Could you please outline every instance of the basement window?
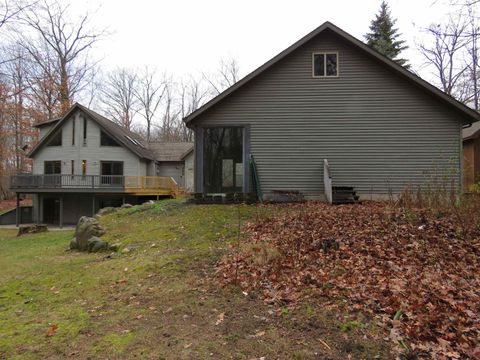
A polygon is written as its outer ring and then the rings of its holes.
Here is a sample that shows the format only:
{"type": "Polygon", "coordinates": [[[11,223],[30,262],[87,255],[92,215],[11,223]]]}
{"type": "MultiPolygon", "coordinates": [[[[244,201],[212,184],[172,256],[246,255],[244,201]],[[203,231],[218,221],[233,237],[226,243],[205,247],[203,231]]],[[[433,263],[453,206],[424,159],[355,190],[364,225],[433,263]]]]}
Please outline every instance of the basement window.
{"type": "Polygon", "coordinates": [[[338,53],[332,52],[328,52],[320,53],[314,52],[312,58],[312,69],[313,77],[338,77],[338,53]]]}

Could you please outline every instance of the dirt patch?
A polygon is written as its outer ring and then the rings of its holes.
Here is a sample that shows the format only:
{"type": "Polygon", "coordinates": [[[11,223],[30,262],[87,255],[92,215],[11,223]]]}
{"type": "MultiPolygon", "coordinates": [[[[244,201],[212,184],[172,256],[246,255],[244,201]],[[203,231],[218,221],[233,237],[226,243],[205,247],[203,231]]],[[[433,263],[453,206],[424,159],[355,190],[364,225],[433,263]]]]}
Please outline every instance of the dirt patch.
{"type": "MultiPolygon", "coordinates": [[[[118,354],[117,358],[125,358],[125,354],[143,356],[149,359],[258,359],[264,358],[285,359],[330,359],[334,360],[353,359],[393,359],[389,347],[382,338],[385,334],[382,329],[366,318],[358,319],[359,326],[348,328],[342,326],[353,319],[312,302],[307,306],[291,309],[285,308],[279,311],[277,307],[267,305],[255,294],[244,293],[237,287],[218,288],[211,265],[205,263],[202,269],[197,262],[195,272],[189,272],[186,277],[179,278],[159,276],[153,273],[141,281],[142,291],[138,291],[138,285],[120,280],[111,286],[108,302],[116,307],[125,307],[133,309],[133,316],[105,328],[105,317],[116,316],[107,308],[97,308],[92,315],[92,320],[100,325],[99,329],[85,333],[83,341],[89,342],[93,339],[101,345],[102,334],[115,334],[119,337],[134,333],[134,339],[124,350],[123,355],[118,354]],[[186,285],[179,286],[178,281],[186,285]]],[[[105,355],[105,349],[98,349],[97,356],[105,355]]],[[[78,347],[76,353],[83,354],[78,347]]]]}

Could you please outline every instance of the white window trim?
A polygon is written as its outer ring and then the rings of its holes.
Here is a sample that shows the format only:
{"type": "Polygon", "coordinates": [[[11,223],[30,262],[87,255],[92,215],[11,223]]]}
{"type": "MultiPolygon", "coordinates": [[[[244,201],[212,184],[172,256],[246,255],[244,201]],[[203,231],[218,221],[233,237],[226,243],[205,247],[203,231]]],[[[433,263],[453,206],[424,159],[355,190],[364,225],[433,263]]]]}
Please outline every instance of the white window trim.
{"type": "Polygon", "coordinates": [[[312,53],[312,60],[311,64],[312,72],[312,78],[335,78],[339,77],[340,73],[340,68],[339,64],[340,64],[338,51],[315,51],[313,52],[312,53]],[[326,60],[326,55],[328,54],[335,54],[337,58],[337,74],[335,75],[326,75],[326,68],[327,63],[326,60]],[[325,55],[324,68],[324,73],[325,75],[321,76],[322,75],[315,75],[314,63],[315,55],[325,55]]]}

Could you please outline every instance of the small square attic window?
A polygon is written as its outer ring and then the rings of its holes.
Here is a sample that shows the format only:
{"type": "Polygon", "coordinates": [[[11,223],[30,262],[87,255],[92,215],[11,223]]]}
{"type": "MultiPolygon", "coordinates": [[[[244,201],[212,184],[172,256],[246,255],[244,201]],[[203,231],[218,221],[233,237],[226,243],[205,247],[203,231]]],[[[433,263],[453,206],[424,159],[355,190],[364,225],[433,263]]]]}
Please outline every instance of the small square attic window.
{"type": "Polygon", "coordinates": [[[313,77],[338,77],[338,53],[334,52],[314,52],[312,58],[312,69],[313,77]]]}

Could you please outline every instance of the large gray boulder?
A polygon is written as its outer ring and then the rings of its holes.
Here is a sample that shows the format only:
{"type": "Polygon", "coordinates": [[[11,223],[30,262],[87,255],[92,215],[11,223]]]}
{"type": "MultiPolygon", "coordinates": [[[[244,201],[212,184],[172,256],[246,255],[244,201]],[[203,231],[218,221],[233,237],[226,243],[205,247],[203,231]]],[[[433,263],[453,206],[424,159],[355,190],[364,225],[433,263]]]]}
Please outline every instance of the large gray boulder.
{"type": "Polygon", "coordinates": [[[82,251],[94,252],[102,250],[110,250],[108,243],[101,240],[99,237],[105,234],[104,228],[100,225],[99,221],[95,218],[83,216],[79,220],[76,227],[74,237],[70,243],[70,249],[76,249],[82,251]]]}

